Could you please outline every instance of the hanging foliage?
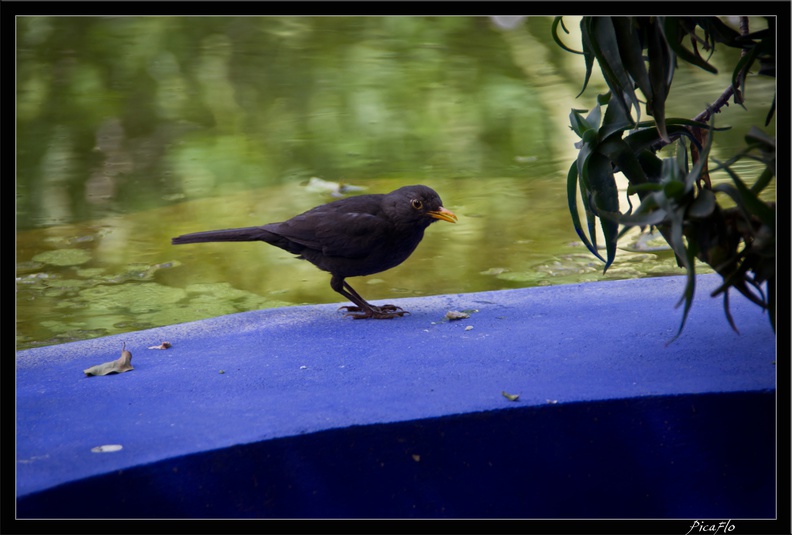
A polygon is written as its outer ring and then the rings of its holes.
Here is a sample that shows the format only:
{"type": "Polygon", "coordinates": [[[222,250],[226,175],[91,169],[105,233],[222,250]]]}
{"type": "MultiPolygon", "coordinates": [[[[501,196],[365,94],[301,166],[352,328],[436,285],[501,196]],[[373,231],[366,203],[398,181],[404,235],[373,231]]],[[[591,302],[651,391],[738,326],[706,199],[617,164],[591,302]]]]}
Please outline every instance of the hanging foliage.
{"type": "MultiPolygon", "coordinates": [[[[742,19],[740,33],[716,17],[583,17],[581,23],[582,51],[576,51],[565,45],[559,30],[569,33],[561,17],[555,18],[552,29],[554,39],[566,51],[583,54],[586,69],[581,96],[585,90],[596,62],[609,89],[590,110],[573,109],[570,114],[570,127],[580,138],[577,157],[570,167],[567,178],[568,205],[575,230],[587,248],[609,268],[616,256],[618,238],[632,227],[657,227],[675,253],[678,264],[687,271],[687,284],[679,303],[685,305],[678,335],[683,328],[695,294],[695,259],[705,262],[723,277],[723,283],[712,295],[723,295],[725,315],[733,329],[738,330],[729,311],[729,289],[733,289],[769,312],[770,323],[775,327],[775,203],[763,201],[759,194],[775,179],[775,139],[756,127],[747,135],[745,149],[724,163],[711,158],[710,151],[720,129],[714,126],[713,115],[731,100],[738,104],[744,104],[746,73],[754,69],[759,75],[775,76],[775,22],[769,18],[767,29],[750,34],[747,17],[742,19]],[[730,85],[708,108],[694,118],[667,117],[665,113],[675,70],[682,61],[711,73],[718,72],[710,62],[717,45],[738,48],[743,52],[733,71],[730,85]],[[629,180],[628,196],[637,196],[641,204],[634,210],[628,197],[628,209],[621,210],[615,174],[620,172],[629,180]],[[764,164],[764,170],[752,180],[740,176],[733,165],[745,157],[764,164]],[[733,182],[712,186],[709,174],[722,169],[733,182]],[[677,156],[663,159],[656,154],[660,148],[675,143],[677,156]],[[598,225],[604,238],[605,258],[600,254],[597,239],[598,225]],[[723,209],[720,201],[727,197],[735,206],[723,209]],[[641,120],[643,111],[652,120],[641,120]]],[[[775,110],[775,98],[768,112],[767,125],[775,110]]]]}

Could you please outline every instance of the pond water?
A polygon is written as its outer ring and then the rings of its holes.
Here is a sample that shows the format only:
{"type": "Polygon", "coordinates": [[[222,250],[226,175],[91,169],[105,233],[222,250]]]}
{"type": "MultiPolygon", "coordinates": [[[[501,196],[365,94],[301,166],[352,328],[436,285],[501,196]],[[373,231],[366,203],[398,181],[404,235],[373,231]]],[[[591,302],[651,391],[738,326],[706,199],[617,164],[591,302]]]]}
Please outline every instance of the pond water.
{"type": "MultiPolygon", "coordinates": [[[[391,271],[350,281],[364,297],[375,302],[402,297],[684,273],[663,243],[627,235],[614,265],[603,275],[602,263],[584,249],[572,227],[566,203],[566,174],[576,154],[568,117],[571,108],[588,108],[606,87],[596,75],[578,99],[585,70],[582,57],[562,51],[550,38],[551,18],[533,16],[507,31],[485,17],[24,17],[17,20],[17,348],[49,345],[267,307],[342,301],[330,288],[328,275],[276,248],[258,243],[170,245],[170,238],[182,233],[279,221],[334,198],[334,184],[357,186],[356,192],[384,192],[416,182],[432,186],[459,217],[458,224],[436,223],[409,261],[391,271]]],[[[735,56],[729,52],[718,76],[682,64],[676,74],[668,107],[670,116],[693,117],[728,86],[735,56]]],[[[717,135],[715,158],[731,156],[751,126],[762,126],[775,90],[774,80],[752,77],[748,86],[748,110],[733,105],[717,116],[718,125],[733,128],[717,135]]],[[[750,164],[744,164],[745,176],[754,176],[750,164]]],[[[568,41],[577,49],[574,30],[568,41]]],[[[775,122],[764,129],[774,135],[775,122]]]]}

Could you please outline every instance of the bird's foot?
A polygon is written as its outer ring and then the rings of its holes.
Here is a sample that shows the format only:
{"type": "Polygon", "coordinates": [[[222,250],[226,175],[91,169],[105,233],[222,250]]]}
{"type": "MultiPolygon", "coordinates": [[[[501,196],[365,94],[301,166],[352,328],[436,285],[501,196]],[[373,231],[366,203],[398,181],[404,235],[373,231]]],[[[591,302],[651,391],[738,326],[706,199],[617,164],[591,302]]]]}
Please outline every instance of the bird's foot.
{"type": "Polygon", "coordinates": [[[338,310],[346,310],[345,317],[351,317],[354,319],[392,319],[396,317],[400,317],[410,313],[401,308],[387,303],[386,305],[378,306],[371,305],[369,308],[365,308],[356,306],[342,306],[338,310]]]}

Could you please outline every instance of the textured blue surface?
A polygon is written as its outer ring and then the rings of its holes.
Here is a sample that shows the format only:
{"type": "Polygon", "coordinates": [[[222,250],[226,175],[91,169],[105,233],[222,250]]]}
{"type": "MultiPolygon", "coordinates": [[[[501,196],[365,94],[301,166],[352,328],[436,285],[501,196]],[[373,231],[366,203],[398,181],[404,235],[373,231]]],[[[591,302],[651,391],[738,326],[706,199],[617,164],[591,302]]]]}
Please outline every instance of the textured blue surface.
{"type": "Polygon", "coordinates": [[[723,314],[722,300],[708,297],[721,278],[701,275],[688,323],[680,338],[666,346],[678,329],[682,311],[674,307],[685,286],[683,277],[645,279],[397,300],[411,315],[392,320],[357,321],[342,317],[331,304],[250,312],[87,341],[17,352],[17,513],[19,517],[577,517],[768,517],[774,515],[775,338],[765,313],[736,294],[730,308],[741,334],[732,332],[723,314]],[[119,358],[123,342],[132,353],[133,372],[103,377],[84,377],[84,368],[119,358]],[[476,309],[468,320],[444,321],[447,310],[476,309]],[[118,444],[121,451],[95,454],[93,447],[118,444]],[[169,350],[146,349],[163,341],[173,344],[169,350]],[[506,400],[503,393],[521,394],[517,401],[506,400]]]}

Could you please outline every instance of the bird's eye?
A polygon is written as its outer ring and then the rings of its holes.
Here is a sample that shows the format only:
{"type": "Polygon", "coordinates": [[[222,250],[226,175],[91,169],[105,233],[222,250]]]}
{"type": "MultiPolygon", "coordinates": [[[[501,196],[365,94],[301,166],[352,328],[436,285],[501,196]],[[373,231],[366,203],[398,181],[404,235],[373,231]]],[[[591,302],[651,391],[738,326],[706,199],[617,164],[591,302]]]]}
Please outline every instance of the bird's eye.
{"type": "Polygon", "coordinates": [[[411,201],[411,203],[412,207],[417,210],[421,210],[423,206],[422,201],[417,199],[415,199],[411,201]]]}

